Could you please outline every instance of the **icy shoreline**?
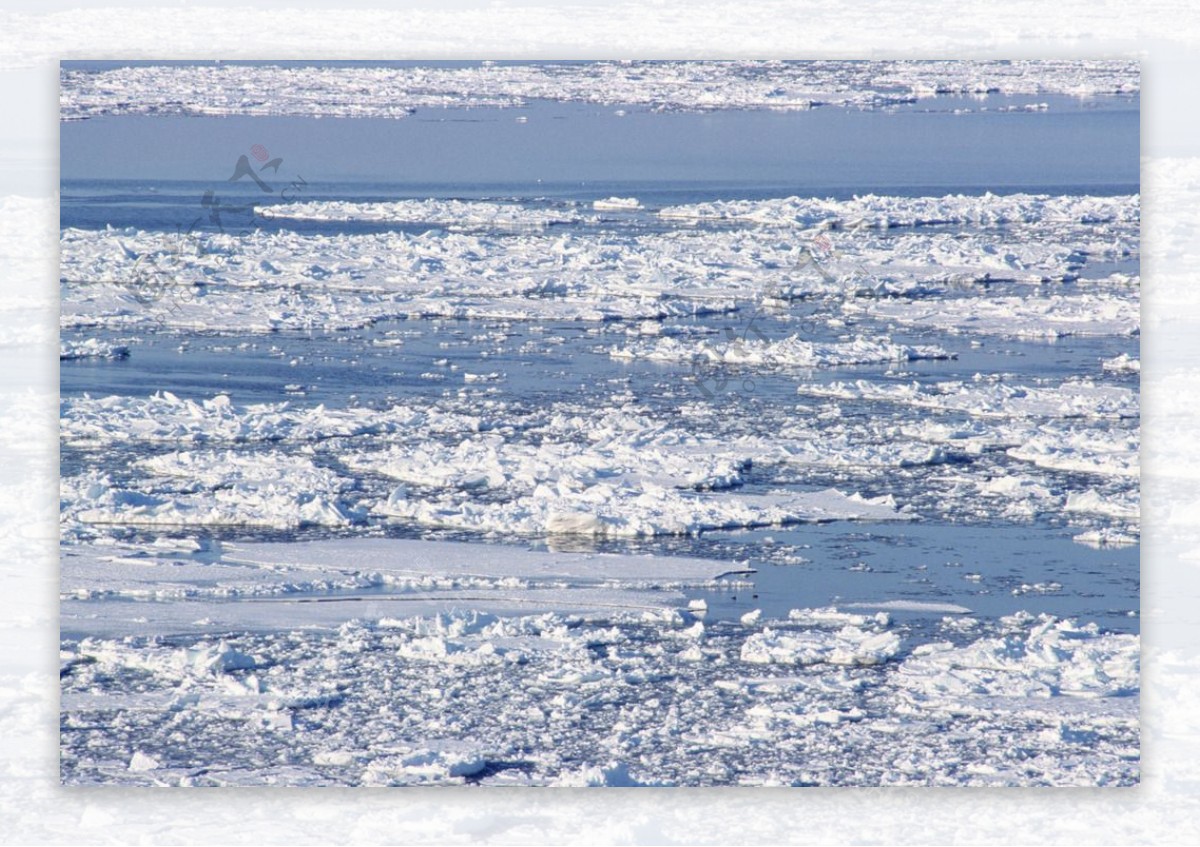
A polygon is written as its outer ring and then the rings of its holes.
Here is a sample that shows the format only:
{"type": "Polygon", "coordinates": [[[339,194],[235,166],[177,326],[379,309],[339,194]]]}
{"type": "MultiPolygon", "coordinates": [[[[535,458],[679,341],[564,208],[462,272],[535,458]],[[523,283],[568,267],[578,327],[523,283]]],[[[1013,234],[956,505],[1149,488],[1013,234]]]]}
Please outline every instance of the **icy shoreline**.
{"type": "Polygon", "coordinates": [[[1065,60],[997,62],[835,61],[795,62],[600,62],[524,65],[484,64],[474,67],[327,67],[294,68],[229,64],[215,65],[129,67],[98,71],[64,69],[61,73],[61,114],[65,121],[105,115],[270,115],[404,118],[417,109],[456,107],[517,108],[534,99],[645,107],[661,111],[735,109],[805,110],[823,106],[875,110],[940,95],[1025,94],[1062,94],[1080,98],[1140,92],[1140,70],[1137,62],[1065,60]]]}

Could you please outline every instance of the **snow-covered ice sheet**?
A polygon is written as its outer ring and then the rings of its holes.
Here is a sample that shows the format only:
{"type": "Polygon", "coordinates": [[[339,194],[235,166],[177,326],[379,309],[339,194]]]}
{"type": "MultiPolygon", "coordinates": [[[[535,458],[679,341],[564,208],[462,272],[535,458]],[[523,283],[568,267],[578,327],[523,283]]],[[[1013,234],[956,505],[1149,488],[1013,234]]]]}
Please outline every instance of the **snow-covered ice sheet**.
{"type": "Polygon", "coordinates": [[[1140,474],[1140,437],[1138,432],[1103,430],[1087,428],[1064,431],[1056,427],[1046,427],[1019,445],[1011,447],[1007,451],[1010,456],[1045,467],[1082,473],[1136,477],[1140,474]]]}
{"type": "Polygon", "coordinates": [[[340,501],[339,496],[353,484],[327,469],[317,467],[310,459],[276,454],[252,455],[228,451],[221,453],[175,453],[156,456],[137,463],[140,469],[178,481],[167,486],[150,484],[116,485],[109,475],[95,470],[62,480],[62,518],[69,522],[147,526],[254,526],[284,529],[305,526],[348,526],[355,518],[354,512],[340,501]]]}
{"type": "Polygon", "coordinates": [[[88,537],[103,526],[336,526],[360,525],[382,517],[408,525],[524,535],[640,536],[689,535],[720,529],[841,520],[906,520],[939,514],[978,522],[996,513],[1021,522],[1053,510],[1088,529],[1135,531],[1138,512],[1138,397],[1127,387],[1080,381],[1030,385],[992,378],[934,384],[870,381],[801,384],[799,391],[826,403],[817,409],[802,403],[755,421],[723,418],[708,404],[693,404],[677,419],[665,419],[623,394],[596,408],[563,401],[537,410],[456,394],[418,409],[407,405],[334,409],[291,402],[237,405],[223,395],[192,401],[162,391],[147,398],[74,398],[62,404],[61,432],[64,443],[98,457],[141,445],[179,444],[190,448],[134,459],[132,464],[62,477],[63,533],[88,537]],[[1068,500],[1061,473],[1087,474],[1104,508],[1083,508],[1084,500],[1068,500]],[[845,415],[847,405],[866,402],[877,410],[871,416],[845,415]],[[800,479],[810,490],[787,490],[800,479]]]}
{"type": "Polygon", "coordinates": [[[223,559],[229,562],[303,569],[349,569],[386,574],[391,579],[432,576],[454,578],[542,580],[620,585],[667,584],[675,586],[705,584],[724,575],[749,572],[744,564],[679,557],[529,551],[504,546],[396,539],[362,539],[280,544],[237,543],[228,545],[223,559]]]}
{"type": "Polygon", "coordinates": [[[931,643],[916,649],[900,670],[902,683],[917,703],[925,704],[932,700],[944,708],[952,698],[958,708],[964,707],[962,696],[998,696],[1008,698],[1043,698],[1063,696],[1096,698],[1124,696],[1138,692],[1140,671],[1137,636],[1099,633],[1093,625],[1083,627],[1047,616],[1018,615],[1003,620],[1004,634],[957,647],[948,643],[931,643]]]}
{"type": "Polygon", "coordinates": [[[728,444],[657,421],[644,410],[634,407],[586,415],[554,414],[533,431],[538,443],[516,443],[495,432],[472,435],[452,445],[419,439],[383,450],[348,455],[342,460],[352,469],[385,475],[402,482],[375,511],[428,526],[526,534],[566,534],[596,536],[647,536],[696,534],[706,530],[836,520],[910,520],[890,495],[871,498],[835,490],[804,492],[741,492],[742,474],[754,461],[778,461],[791,458],[763,438],[728,444]]]}
{"type": "Polygon", "coordinates": [[[404,619],[470,608],[485,614],[525,614],[540,610],[573,613],[621,610],[683,610],[688,603],[679,589],[715,586],[720,579],[753,572],[745,563],[683,557],[540,551],[507,545],[378,538],[355,538],[293,543],[223,543],[184,539],[147,546],[125,543],[64,546],[61,570],[62,632],[82,632],[94,636],[278,631],[296,626],[299,619],[307,629],[335,629],[350,620],[366,617],[404,619]]]}

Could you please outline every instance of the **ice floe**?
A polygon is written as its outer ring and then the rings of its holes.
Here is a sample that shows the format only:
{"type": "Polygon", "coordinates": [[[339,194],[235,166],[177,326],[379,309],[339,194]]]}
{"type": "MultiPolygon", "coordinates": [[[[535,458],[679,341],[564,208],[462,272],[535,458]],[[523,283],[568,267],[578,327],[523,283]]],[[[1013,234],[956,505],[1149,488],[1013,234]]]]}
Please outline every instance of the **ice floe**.
{"type": "Polygon", "coordinates": [[[286,203],[254,207],[255,214],[266,219],[321,221],[364,221],[388,223],[417,223],[454,229],[478,229],[501,230],[548,226],[552,224],[577,223],[582,220],[581,215],[568,209],[528,208],[518,203],[474,202],[455,200],[404,200],[388,202],[315,201],[286,203]]]}
{"type": "Polygon", "coordinates": [[[700,362],[752,366],[809,368],[953,358],[953,354],[938,346],[924,345],[913,346],[893,343],[890,339],[861,337],[845,342],[819,343],[791,336],[777,341],[749,338],[736,338],[731,341],[715,341],[704,339],[694,342],[683,341],[669,337],[650,343],[634,343],[610,351],[611,357],[625,359],[642,359],[667,362],[700,362]]]}
{"type": "Polygon", "coordinates": [[[1058,338],[1075,335],[1092,336],[1133,336],[1140,332],[1140,303],[1138,298],[1105,294],[1080,294],[1068,296],[941,299],[936,303],[917,301],[899,301],[875,302],[849,301],[843,304],[843,311],[850,316],[870,315],[873,319],[934,328],[951,333],[973,333],[1033,338],[1058,338]]]}
{"type": "Polygon", "coordinates": [[[61,361],[94,358],[119,360],[129,357],[130,349],[128,345],[115,343],[95,338],[90,338],[81,341],[61,340],[59,357],[61,361]]]}
{"type": "Polygon", "coordinates": [[[978,378],[972,381],[951,380],[932,385],[874,382],[860,379],[853,382],[836,381],[826,384],[803,384],[797,389],[801,394],[846,399],[863,399],[944,411],[952,411],[983,418],[1022,418],[1029,417],[1110,419],[1135,418],[1139,413],[1138,394],[1128,388],[1096,382],[1088,379],[1070,379],[1055,385],[1010,384],[1007,380],[978,378]]]}
{"type": "MultiPolygon", "coordinates": [[[[688,557],[531,550],[512,545],[376,538],[347,538],[297,543],[220,543],[183,540],[149,547],[123,542],[65,546],[63,553],[61,589],[65,632],[82,625],[92,635],[130,631],[168,633],[179,627],[199,632],[220,632],[225,628],[265,631],[287,626],[302,607],[307,626],[333,629],[364,615],[377,615],[382,625],[424,638],[410,650],[445,650],[472,634],[516,635],[502,627],[496,616],[545,612],[613,615],[625,609],[682,630],[696,617],[681,589],[713,588],[723,580],[754,572],[746,563],[688,557]],[[144,615],[148,600],[159,603],[151,622],[144,615]],[[463,618],[463,607],[475,610],[463,618]]],[[[561,619],[554,630],[567,631],[561,619]]],[[[488,660],[504,658],[493,651],[488,660]]]]}
{"type": "Polygon", "coordinates": [[[1102,360],[1102,367],[1104,371],[1119,373],[1140,373],[1141,369],[1141,360],[1135,357],[1132,357],[1128,354],[1121,354],[1117,356],[1109,359],[1102,360]]]}
{"type": "Polygon", "coordinates": [[[331,409],[321,405],[306,408],[288,403],[238,405],[223,393],[200,401],[178,396],[169,391],[160,391],[146,398],[121,396],[71,398],[61,404],[60,429],[64,443],[79,445],[129,440],[175,444],[301,442],[421,429],[428,433],[477,429],[480,425],[478,415],[447,413],[429,406],[418,409],[400,405],[383,411],[362,407],[331,409]]]}
{"type": "Polygon", "coordinates": [[[236,404],[225,396],[193,400],[162,392],[147,397],[74,398],[61,404],[61,437],[72,448],[109,451],[107,470],[63,478],[63,526],[205,524],[292,527],[392,520],[415,526],[528,535],[640,536],[691,535],[715,529],[837,520],[906,520],[925,514],[953,514],[957,520],[997,516],[1022,522],[1055,511],[1091,529],[1133,530],[1138,516],[1137,394],[1124,387],[1077,381],[1039,385],[980,379],[932,384],[869,381],[802,384],[799,391],[832,402],[818,411],[804,405],[751,422],[717,416],[709,404],[693,404],[677,419],[657,417],[652,408],[618,395],[610,407],[588,408],[564,401],[543,409],[519,409],[464,394],[418,408],[403,406],[330,408],[286,403],[236,404]],[[1084,509],[1077,497],[1069,508],[1062,473],[1087,475],[1107,507],[1084,509]],[[188,448],[122,463],[114,447],[166,444],[188,448]],[[846,415],[847,405],[862,401],[877,409],[871,416],[846,415]],[[801,478],[814,490],[784,490],[801,478]],[[894,469],[881,492],[879,469],[894,469]]]}
{"type": "Polygon", "coordinates": [[[149,483],[120,486],[109,475],[95,470],[61,481],[62,518],[69,522],[131,526],[256,526],[282,529],[306,526],[347,526],[355,520],[355,513],[336,497],[344,483],[331,472],[316,467],[309,459],[276,455],[247,457],[232,453],[207,455],[184,453],[150,459],[142,466],[163,475],[184,477],[175,492],[149,483]]]}
{"type": "Polygon", "coordinates": [[[763,200],[730,200],[667,207],[659,211],[659,217],[677,220],[731,220],[778,226],[782,225],[826,229],[884,229],[958,225],[993,227],[1005,225],[1068,225],[1135,224],[1141,219],[1138,196],[1034,195],[1021,193],[1001,195],[986,193],[978,196],[958,195],[907,197],[866,194],[847,200],[797,197],[763,200]]]}
{"type": "Polygon", "coordinates": [[[892,520],[909,518],[890,496],[867,498],[831,489],[813,492],[737,492],[742,473],[756,459],[780,461],[790,458],[763,440],[724,446],[711,438],[698,437],[623,409],[587,417],[556,414],[537,429],[538,443],[514,443],[497,433],[484,433],[450,444],[417,439],[385,450],[346,455],[342,460],[354,470],[386,475],[402,482],[376,512],[427,526],[516,533],[632,536],[687,535],[713,529],[849,519],[892,520]]]}
{"type": "Polygon", "coordinates": [[[620,487],[601,484],[578,490],[542,485],[523,498],[505,503],[477,503],[449,500],[411,501],[403,497],[393,497],[379,510],[383,514],[428,526],[528,534],[560,534],[594,536],[622,536],[693,535],[707,530],[757,527],[840,520],[903,520],[911,517],[897,510],[891,497],[868,499],[831,489],[812,493],[777,492],[758,494],[729,494],[697,492],[626,484],[620,487]]]}
{"type": "Polygon", "coordinates": [[[1139,455],[1140,433],[1118,430],[1087,428],[1063,430],[1060,426],[1042,429],[1019,446],[1009,447],[1008,455],[1044,467],[1073,472],[1131,477],[1137,477],[1140,473],[1139,455]]]}
{"type": "Polygon", "coordinates": [[[1091,697],[1122,697],[1139,690],[1139,639],[1132,635],[1099,633],[1094,625],[1081,626],[1045,615],[1035,618],[1019,615],[1007,620],[1010,631],[997,637],[982,639],[964,647],[933,643],[915,649],[899,670],[899,682],[916,703],[934,701],[946,708],[951,698],[982,695],[1006,698],[1042,698],[1060,696],[1091,697]]]}
{"type": "Polygon", "coordinates": [[[820,631],[794,634],[784,633],[767,628],[748,637],[742,647],[740,655],[743,662],[764,664],[808,665],[826,663],[837,665],[875,665],[894,657],[900,651],[901,639],[893,632],[871,632],[849,625],[833,633],[820,631]]]}
{"type": "Polygon", "coordinates": [[[593,202],[593,208],[598,211],[634,211],[643,208],[641,202],[636,198],[625,198],[613,196],[606,199],[597,200],[593,202]]]}

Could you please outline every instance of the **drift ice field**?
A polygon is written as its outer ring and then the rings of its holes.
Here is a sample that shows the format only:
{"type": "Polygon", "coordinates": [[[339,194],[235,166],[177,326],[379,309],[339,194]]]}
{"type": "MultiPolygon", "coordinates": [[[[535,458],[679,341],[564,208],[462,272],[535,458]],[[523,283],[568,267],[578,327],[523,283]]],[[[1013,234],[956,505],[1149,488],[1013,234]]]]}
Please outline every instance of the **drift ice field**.
{"type": "Polygon", "coordinates": [[[746,62],[177,64],[65,63],[62,71],[61,342],[61,779],[68,785],[269,786],[1131,786],[1139,775],[1139,68],[1126,62],[746,62]]]}

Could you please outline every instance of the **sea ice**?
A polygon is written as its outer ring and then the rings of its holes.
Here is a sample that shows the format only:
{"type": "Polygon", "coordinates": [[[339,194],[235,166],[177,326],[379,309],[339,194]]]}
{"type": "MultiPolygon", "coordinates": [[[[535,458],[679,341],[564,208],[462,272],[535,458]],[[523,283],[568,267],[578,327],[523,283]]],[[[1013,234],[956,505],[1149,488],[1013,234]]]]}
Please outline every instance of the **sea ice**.
{"type": "Polygon", "coordinates": [[[648,107],[659,111],[737,109],[804,110],[826,105],[860,109],[892,106],[944,94],[1067,94],[1080,97],[1139,92],[1140,73],[1137,62],[1068,59],[1059,61],[951,62],[891,61],[841,62],[686,61],[551,63],[446,67],[305,67],[303,85],[296,84],[297,69],[272,65],[135,66],[97,70],[62,69],[59,102],[63,121],[106,115],[153,114],[218,115],[237,114],[404,118],[418,109],[450,107],[523,107],[532,99],[648,107]]]}

